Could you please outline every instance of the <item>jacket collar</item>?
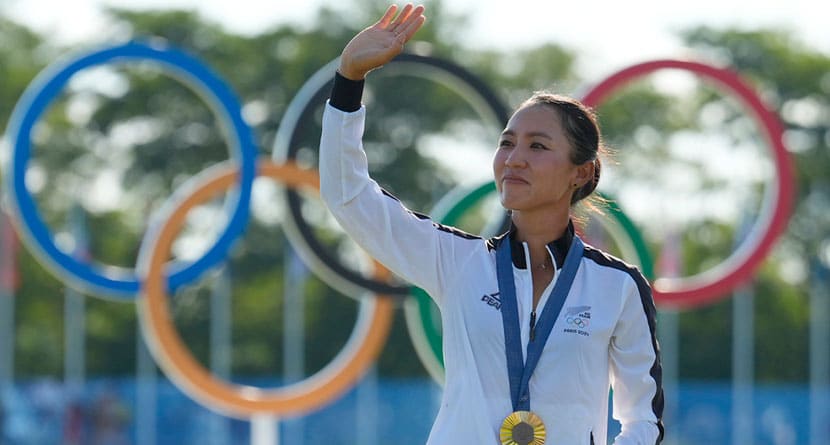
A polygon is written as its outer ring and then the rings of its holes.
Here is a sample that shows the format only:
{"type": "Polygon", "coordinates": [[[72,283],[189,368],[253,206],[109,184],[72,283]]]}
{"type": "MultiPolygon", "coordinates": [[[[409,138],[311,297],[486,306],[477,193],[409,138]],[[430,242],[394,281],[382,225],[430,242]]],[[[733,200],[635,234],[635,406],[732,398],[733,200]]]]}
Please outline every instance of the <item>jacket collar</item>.
{"type": "MultiPolygon", "coordinates": [[[[497,248],[506,238],[511,242],[511,252],[513,265],[518,268],[523,269],[527,268],[523,243],[515,239],[517,228],[511,223],[508,231],[492,240],[492,248],[497,248]]],[[[564,234],[557,239],[551,241],[547,244],[548,248],[553,254],[557,269],[561,269],[575,235],[575,229],[572,221],[569,221],[568,226],[564,234]]]]}

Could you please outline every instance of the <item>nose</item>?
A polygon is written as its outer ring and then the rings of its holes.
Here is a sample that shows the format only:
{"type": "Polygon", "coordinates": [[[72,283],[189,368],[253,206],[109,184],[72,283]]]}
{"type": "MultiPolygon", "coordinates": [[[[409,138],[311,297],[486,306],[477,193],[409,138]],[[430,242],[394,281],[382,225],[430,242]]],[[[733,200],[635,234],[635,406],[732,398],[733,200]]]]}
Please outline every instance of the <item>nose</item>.
{"type": "Polygon", "coordinates": [[[523,167],[527,165],[527,160],[523,150],[518,147],[516,147],[510,150],[504,161],[504,165],[510,167],[523,167]]]}

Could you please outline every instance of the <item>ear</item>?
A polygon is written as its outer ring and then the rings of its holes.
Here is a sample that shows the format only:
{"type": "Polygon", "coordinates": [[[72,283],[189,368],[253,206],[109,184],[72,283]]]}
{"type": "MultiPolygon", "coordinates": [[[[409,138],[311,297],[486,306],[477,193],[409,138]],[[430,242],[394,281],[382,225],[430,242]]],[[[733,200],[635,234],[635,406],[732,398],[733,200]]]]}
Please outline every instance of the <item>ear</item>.
{"type": "Polygon", "coordinates": [[[595,163],[590,161],[588,161],[576,167],[574,182],[580,188],[586,184],[590,181],[593,181],[594,177],[595,163]]]}

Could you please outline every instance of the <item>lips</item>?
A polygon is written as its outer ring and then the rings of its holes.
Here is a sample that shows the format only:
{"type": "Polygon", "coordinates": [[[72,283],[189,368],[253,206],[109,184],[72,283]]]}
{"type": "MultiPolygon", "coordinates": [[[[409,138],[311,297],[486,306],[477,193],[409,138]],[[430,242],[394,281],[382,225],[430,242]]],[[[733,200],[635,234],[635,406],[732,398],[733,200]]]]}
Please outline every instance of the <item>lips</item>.
{"type": "Polygon", "coordinates": [[[502,177],[502,183],[505,184],[529,184],[529,182],[522,178],[523,177],[512,175],[506,175],[502,177]]]}

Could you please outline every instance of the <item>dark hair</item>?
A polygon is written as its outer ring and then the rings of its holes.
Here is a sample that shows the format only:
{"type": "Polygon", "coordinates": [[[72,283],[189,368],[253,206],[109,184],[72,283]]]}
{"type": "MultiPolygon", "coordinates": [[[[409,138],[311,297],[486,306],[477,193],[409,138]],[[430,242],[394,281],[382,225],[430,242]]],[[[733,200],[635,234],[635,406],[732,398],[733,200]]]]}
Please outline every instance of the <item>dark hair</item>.
{"type": "Polygon", "coordinates": [[[594,162],[594,178],[572,193],[571,201],[572,205],[590,196],[596,188],[600,177],[601,165],[599,154],[603,149],[599,125],[595,114],[593,110],[575,99],[565,96],[547,92],[537,92],[521,104],[518,109],[536,105],[547,106],[555,110],[560,117],[563,128],[572,147],[570,158],[575,165],[581,165],[587,162],[594,162]]]}

